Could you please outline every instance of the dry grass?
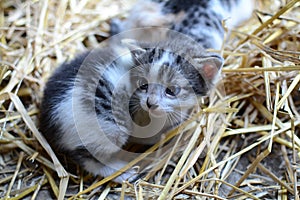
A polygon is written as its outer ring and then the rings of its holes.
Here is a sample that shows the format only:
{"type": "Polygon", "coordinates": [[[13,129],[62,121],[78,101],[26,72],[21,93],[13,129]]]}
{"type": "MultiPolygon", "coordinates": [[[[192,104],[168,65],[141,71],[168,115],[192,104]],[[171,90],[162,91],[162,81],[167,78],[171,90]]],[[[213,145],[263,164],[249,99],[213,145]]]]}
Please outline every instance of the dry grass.
{"type": "MultiPolygon", "coordinates": [[[[109,26],[108,19],[126,11],[134,1],[124,1],[93,1],[87,0],[37,1],[1,0],[0,5],[0,161],[0,199],[43,199],[47,198],[92,199],[106,199],[108,194],[118,194],[122,200],[126,196],[131,196],[137,199],[246,199],[299,199],[300,143],[300,28],[300,0],[266,0],[259,3],[252,20],[232,32],[230,39],[225,44],[223,53],[226,59],[226,65],[223,70],[223,80],[218,89],[210,95],[210,104],[195,116],[194,120],[188,122],[170,133],[161,144],[155,145],[146,152],[153,152],[170,139],[175,138],[173,148],[161,153],[153,164],[148,167],[152,169],[143,180],[134,185],[127,183],[117,185],[112,183],[106,184],[114,176],[103,179],[90,177],[80,171],[75,175],[69,175],[60,164],[46,142],[40,135],[36,126],[39,105],[43,88],[47,78],[58,64],[73,57],[77,53],[96,46],[108,35],[109,26]]],[[[146,153],[131,162],[126,168],[133,166],[139,161],[147,160],[146,153]]]]}

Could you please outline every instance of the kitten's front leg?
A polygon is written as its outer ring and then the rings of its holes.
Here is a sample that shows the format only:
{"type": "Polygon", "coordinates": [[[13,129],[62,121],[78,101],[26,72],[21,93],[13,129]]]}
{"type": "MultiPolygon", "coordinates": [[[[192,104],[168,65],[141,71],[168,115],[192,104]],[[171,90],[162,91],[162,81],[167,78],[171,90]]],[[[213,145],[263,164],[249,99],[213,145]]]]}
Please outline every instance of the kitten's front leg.
{"type": "MultiPolygon", "coordinates": [[[[73,160],[77,161],[87,171],[95,175],[101,175],[102,177],[106,177],[111,175],[121,169],[127,164],[127,160],[123,160],[130,157],[128,153],[122,149],[127,142],[129,136],[130,130],[130,123],[126,123],[126,121],[122,119],[126,117],[123,116],[120,108],[116,106],[115,113],[115,120],[113,120],[107,116],[98,116],[98,123],[94,121],[90,118],[82,113],[81,117],[84,117],[90,120],[78,120],[77,128],[75,133],[73,134],[74,136],[78,135],[78,143],[76,146],[81,147],[72,151],[74,152],[71,154],[74,156],[73,160]]],[[[121,183],[126,180],[131,180],[135,179],[136,171],[132,170],[128,170],[114,180],[115,181],[121,183]]]]}

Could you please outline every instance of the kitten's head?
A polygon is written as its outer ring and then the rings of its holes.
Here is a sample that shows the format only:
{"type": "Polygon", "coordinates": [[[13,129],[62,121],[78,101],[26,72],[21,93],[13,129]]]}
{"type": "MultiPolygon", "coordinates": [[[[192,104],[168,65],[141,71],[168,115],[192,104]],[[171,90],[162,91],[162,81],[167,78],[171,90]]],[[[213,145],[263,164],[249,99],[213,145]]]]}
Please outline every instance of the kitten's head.
{"type": "MultiPolygon", "coordinates": [[[[173,41],[171,42],[161,42],[158,44],[139,44],[134,41],[126,41],[130,49],[136,67],[132,68],[131,75],[132,83],[136,86],[134,95],[136,100],[134,102],[139,105],[145,110],[155,115],[168,114],[176,115],[185,113],[198,103],[198,96],[205,96],[215,83],[224,60],[218,55],[206,52],[196,44],[173,41]]],[[[188,116],[182,116],[185,118],[188,116]]]]}

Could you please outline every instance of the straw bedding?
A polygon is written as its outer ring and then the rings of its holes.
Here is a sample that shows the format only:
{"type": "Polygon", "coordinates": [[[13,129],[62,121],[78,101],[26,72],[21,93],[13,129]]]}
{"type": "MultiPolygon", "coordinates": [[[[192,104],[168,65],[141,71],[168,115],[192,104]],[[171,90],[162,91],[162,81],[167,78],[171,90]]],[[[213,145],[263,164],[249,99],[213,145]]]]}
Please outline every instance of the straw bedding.
{"type": "Polygon", "coordinates": [[[195,117],[167,135],[161,143],[153,146],[130,163],[127,168],[147,160],[147,153],[155,152],[157,157],[148,167],[150,169],[143,179],[134,184],[126,183],[118,185],[108,181],[114,178],[93,177],[78,169],[71,175],[60,165],[47,143],[38,133],[37,120],[43,88],[48,77],[57,65],[72,58],[78,53],[97,46],[101,41],[109,36],[109,19],[113,17],[124,18],[135,1],[106,1],[74,0],[50,1],[46,0],[35,1],[5,0],[0,2],[0,190],[0,199],[120,199],[212,199],[299,199],[300,130],[300,0],[269,0],[257,2],[257,8],[254,13],[252,19],[232,31],[222,50],[226,62],[218,88],[210,94],[209,101],[195,117]],[[155,151],[170,139],[174,142],[172,147],[164,152],[155,151]]]}

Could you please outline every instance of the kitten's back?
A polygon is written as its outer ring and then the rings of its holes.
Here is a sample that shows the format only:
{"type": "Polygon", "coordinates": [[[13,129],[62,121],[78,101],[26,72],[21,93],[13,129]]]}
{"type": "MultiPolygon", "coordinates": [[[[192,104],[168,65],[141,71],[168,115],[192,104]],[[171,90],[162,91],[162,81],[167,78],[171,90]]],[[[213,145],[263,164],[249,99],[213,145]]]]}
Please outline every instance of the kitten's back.
{"type": "MultiPolygon", "coordinates": [[[[127,30],[145,27],[165,27],[180,32],[189,36],[201,44],[205,48],[220,49],[223,41],[224,31],[222,25],[222,20],[227,20],[228,27],[236,26],[251,16],[254,4],[254,0],[210,0],[206,1],[202,0],[169,0],[165,1],[159,0],[149,0],[145,1],[139,1],[133,9],[129,16],[125,21],[121,22],[118,20],[112,20],[112,35],[127,30]]],[[[153,38],[160,38],[163,40],[166,35],[166,32],[160,32],[155,28],[152,30],[147,29],[142,35],[136,34],[135,39],[146,41],[153,38]]]]}

